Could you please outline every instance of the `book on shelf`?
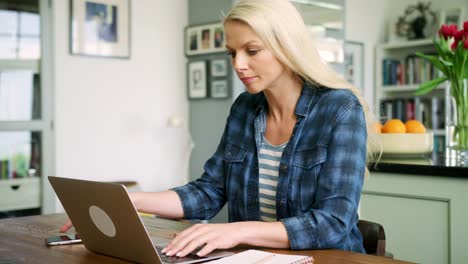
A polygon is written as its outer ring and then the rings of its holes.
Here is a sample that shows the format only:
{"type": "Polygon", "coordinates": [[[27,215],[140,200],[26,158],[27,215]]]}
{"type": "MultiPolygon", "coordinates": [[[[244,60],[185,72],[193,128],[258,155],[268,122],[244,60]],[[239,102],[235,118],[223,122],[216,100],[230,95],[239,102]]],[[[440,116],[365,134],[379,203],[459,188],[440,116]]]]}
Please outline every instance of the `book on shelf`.
{"type": "Polygon", "coordinates": [[[406,108],[404,104],[405,103],[404,99],[396,99],[394,100],[393,101],[393,111],[392,118],[394,118],[402,120],[404,123],[407,119],[406,118],[406,108]]]}
{"type": "Polygon", "coordinates": [[[446,144],[445,137],[438,136],[434,136],[433,149],[433,153],[444,153],[445,151],[446,144]]]}
{"type": "Polygon", "coordinates": [[[432,117],[432,129],[436,130],[437,129],[443,129],[445,126],[445,113],[444,109],[445,105],[444,100],[440,98],[433,97],[431,100],[432,104],[431,119],[432,117]]]}
{"type": "Polygon", "coordinates": [[[404,60],[399,60],[388,58],[383,59],[382,64],[382,83],[384,86],[395,85],[410,85],[422,83],[429,81],[435,78],[440,76],[440,72],[429,62],[423,59],[412,54],[409,54],[404,60]]]}
{"type": "Polygon", "coordinates": [[[431,103],[430,99],[426,98],[421,98],[419,102],[415,108],[416,119],[422,122],[426,128],[430,128],[432,127],[431,110],[431,103]]]}
{"type": "Polygon", "coordinates": [[[227,257],[217,260],[209,262],[211,264],[236,264],[240,263],[251,264],[311,264],[314,262],[313,258],[309,256],[299,255],[292,255],[272,253],[264,251],[258,250],[247,250],[240,253],[227,257]]]}
{"type": "Polygon", "coordinates": [[[382,100],[380,104],[380,114],[381,120],[379,120],[383,123],[388,120],[392,119],[393,113],[393,107],[392,100],[382,100]]]}
{"type": "Polygon", "coordinates": [[[392,119],[399,119],[405,122],[411,119],[415,119],[415,108],[414,99],[397,98],[393,99],[389,99],[381,101],[380,108],[380,112],[381,122],[385,122],[392,119]]]}
{"type": "Polygon", "coordinates": [[[384,123],[389,120],[394,119],[399,119],[404,122],[414,119],[421,121],[426,128],[437,129],[443,129],[445,125],[444,116],[445,118],[444,99],[435,97],[433,98],[419,98],[417,103],[415,98],[398,98],[382,100],[380,104],[380,121],[384,123]]]}
{"type": "Polygon", "coordinates": [[[10,164],[9,160],[0,160],[0,180],[7,179],[9,179],[11,175],[10,174],[10,164]]]}
{"type": "Polygon", "coordinates": [[[406,118],[407,120],[411,120],[416,119],[415,110],[415,100],[411,98],[406,100],[406,118]]]}

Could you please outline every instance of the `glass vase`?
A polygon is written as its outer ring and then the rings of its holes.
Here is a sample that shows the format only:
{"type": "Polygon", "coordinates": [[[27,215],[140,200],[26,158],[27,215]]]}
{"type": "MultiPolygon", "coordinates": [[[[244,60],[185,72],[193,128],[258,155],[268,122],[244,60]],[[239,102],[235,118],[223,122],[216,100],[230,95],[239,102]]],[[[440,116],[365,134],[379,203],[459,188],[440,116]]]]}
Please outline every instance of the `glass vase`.
{"type": "Polygon", "coordinates": [[[465,164],[468,160],[468,84],[467,79],[459,82],[451,82],[446,92],[445,107],[446,105],[446,154],[447,158],[458,161],[460,161],[459,164],[465,164]]]}

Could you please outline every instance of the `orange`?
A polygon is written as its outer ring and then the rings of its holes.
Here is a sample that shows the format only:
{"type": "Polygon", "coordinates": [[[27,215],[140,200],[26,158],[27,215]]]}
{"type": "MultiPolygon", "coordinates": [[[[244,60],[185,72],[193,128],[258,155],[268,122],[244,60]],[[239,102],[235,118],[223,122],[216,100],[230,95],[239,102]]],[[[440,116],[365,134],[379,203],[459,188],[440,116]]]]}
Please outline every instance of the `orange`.
{"type": "Polygon", "coordinates": [[[406,132],[409,133],[424,133],[426,132],[426,128],[425,127],[420,121],[414,120],[408,120],[405,125],[406,127],[406,132]]]}
{"type": "Polygon", "coordinates": [[[406,133],[406,127],[404,123],[401,120],[397,119],[392,119],[388,121],[387,121],[382,128],[382,133],[406,133]]]}

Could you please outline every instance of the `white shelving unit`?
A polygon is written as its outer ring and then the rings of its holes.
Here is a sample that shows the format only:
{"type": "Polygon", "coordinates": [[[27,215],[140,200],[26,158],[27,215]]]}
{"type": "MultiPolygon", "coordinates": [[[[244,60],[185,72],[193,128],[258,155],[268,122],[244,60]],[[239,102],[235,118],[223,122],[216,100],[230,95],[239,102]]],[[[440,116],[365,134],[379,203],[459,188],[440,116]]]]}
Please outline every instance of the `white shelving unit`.
{"type": "MultiPolygon", "coordinates": [[[[394,99],[408,99],[413,98],[415,106],[416,119],[422,121],[422,117],[419,110],[420,110],[422,100],[432,100],[432,98],[437,98],[444,101],[446,86],[442,85],[437,88],[430,93],[422,96],[415,96],[414,93],[417,89],[420,83],[414,83],[399,85],[384,85],[383,73],[384,69],[383,63],[385,59],[391,59],[400,61],[404,61],[408,56],[417,53],[415,52],[430,53],[436,53],[436,51],[432,39],[425,39],[420,40],[380,44],[376,46],[375,94],[374,108],[377,109],[380,121],[385,121],[380,112],[381,110],[380,105],[382,101],[394,99]]],[[[434,128],[432,125],[426,128],[433,131],[436,141],[434,142],[444,142],[445,132],[443,128],[438,127],[434,128]]],[[[442,106],[443,115],[445,116],[445,110],[442,106]]]]}
{"type": "MultiPolygon", "coordinates": [[[[0,72],[9,72],[26,71],[40,76],[38,82],[40,89],[35,94],[39,95],[38,104],[30,103],[34,105],[39,105],[38,109],[30,112],[41,113],[37,116],[32,115],[28,118],[23,118],[7,116],[0,118],[0,137],[3,141],[8,143],[8,148],[0,146],[3,150],[0,160],[9,160],[17,153],[27,153],[29,150],[19,149],[35,141],[38,145],[38,153],[33,153],[39,165],[39,171],[28,169],[27,176],[19,177],[11,177],[11,164],[9,169],[8,177],[3,173],[0,182],[0,214],[5,212],[29,209],[35,210],[40,208],[42,213],[50,213],[55,211],[56,198],[49,184],[43,179],[49,175],[54,175],[54,169],[53,146],[54,142],[53,127],[53,109],[54,105],[53,86],[53,57],[52,14],[51,1],[40,0],[31,2],[31,6],[37,6],[37,10],[40,17],[38,21],[40,32],[28,33],[28,37],[38,37],[40,45],[40,56],[32,55],[28,53],[21,55],[11,56],[11,49],[6,56],[6,49],[0,59],[0,72]],[[39,140],[35,140],[16,142],[11,142],[11,134],[27,133],[39,135],[39,140]]],[[[17,101],[23,97],[2,97],[8,104],[17,106],[17,101]]],[[[15,33],[15,38],[21,38],[22,34],[15,33]]],[[[37,20],[29,19],[30,24],[37,20]]],[[[33,157],[32,153],[29,158],[33,157]]]]}
{"type": "MultiPolygon", "coordinates": [[[[41,175],[33,175],[32,177],[0,179],[0,192],[2,196],[0,203],[0,212],[37,208],[41,207],[41,175]]],[[[14,134],[35,132],[40,134],[40,141],[36,143],[42,146],[44,141],[43,139],[48,132],[48,124],[44,120],[44,115],[41,110],[41,119],[17,120],[0,120],[0,137],[5,137],[5,133],[10,136],[14,134]]],[[[8,60],[0,59],[0,73],[5,72],[27,71],[33,74],[40,74],[40,60],[8,60]]],[[[10,148],[16,144],[21,145],[20,148],[32,143],[30,141],[25,142],[9,142],[11,145],[1,145],[0,147],[6,148],[10,148]]],[[[41,152],[39,155],[43,162],[44,160],[42,153],[42,149],[38,148],[41,152]]],[[[9,158],[11,163],[12,157],[4,156],[1,159],[9,158]]],[[[10,175],[12,169],[12,165],[8,170],[10,175]]],[[[39,98],[43,98],[44,94],[40,94],[39,98]]],[[[41,93],[45,92],[43,88],[41,93]]],[[[14,149],[12,153],[14,155],[14,149]]]]}
{"type": "Polygon", "coordinates": [[[41,199],[40,195],[41,193],[40,189],[41,179],[38,177],[30,177],[32,178],[27,178],[4,180],[0,180],[0,193],[2,193],[2,198],[0,201],[0,211],[19,210],[24,209],[37,208],[41,206],[41,199]]]}

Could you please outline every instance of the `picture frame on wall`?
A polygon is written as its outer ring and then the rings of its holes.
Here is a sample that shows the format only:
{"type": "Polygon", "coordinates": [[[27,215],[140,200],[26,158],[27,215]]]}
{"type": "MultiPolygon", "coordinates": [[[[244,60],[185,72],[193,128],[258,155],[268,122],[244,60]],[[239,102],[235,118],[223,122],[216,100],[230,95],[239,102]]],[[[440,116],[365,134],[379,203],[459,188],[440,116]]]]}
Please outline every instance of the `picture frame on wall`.
{"type": "Polygon", "coordinates": [[[462,7],[455,7],[457,8],[452,8],[444,10],[442,10],[441,19],[441,24],[453,24],[457,25],[458,28],[463,28],[464,8],[462,7]]]}
{"type": "Polygon", "coordinates": [[[214,59],[216,60],[211,60],[210,65],[211,70],[210,72],[212,77],[222,77],[227,76],[228,71],[227,67],[228,69],[227,61],[224,59],[214,59]]]}
{"type": "Polygon", "coordinates": [[[344,70],[345,79],[359,89],[363,90],[364,86],[364,44],[360,42],[350,41],[346,41],[344,45],[344,64],[345,72],[344,70]]]}
{"type": "Polygon", "coordinates": [[[101,57],[122,58],[126,59],[130,58],[130,0],[70,0],[70,54],[75,55],[94,56],[101,57]]]}
{"type": "Polygon", "coordinates": [[[188,63],[188,99],[202,99],[207,97],[207,74],[206,67],[207,69],[206,61],[194,61],[188,63]]]}
{"type": "Polygon", "coordinates": [[[229,88],[228,81],[226,80],[214,80],[211,82],[210,89],[210,94],[212,98],[228,98],[229,96],[229,88]]]}
{"type": "Polygon", "coordinates": [[[185,29],[185,52],[186,56],[200,55],[204,54],[219,53],[225,51],[225,38],[224,31],[222,23],[216,22],[218,23],[202,24],[204,25],[187,26],[185,29]]]}

